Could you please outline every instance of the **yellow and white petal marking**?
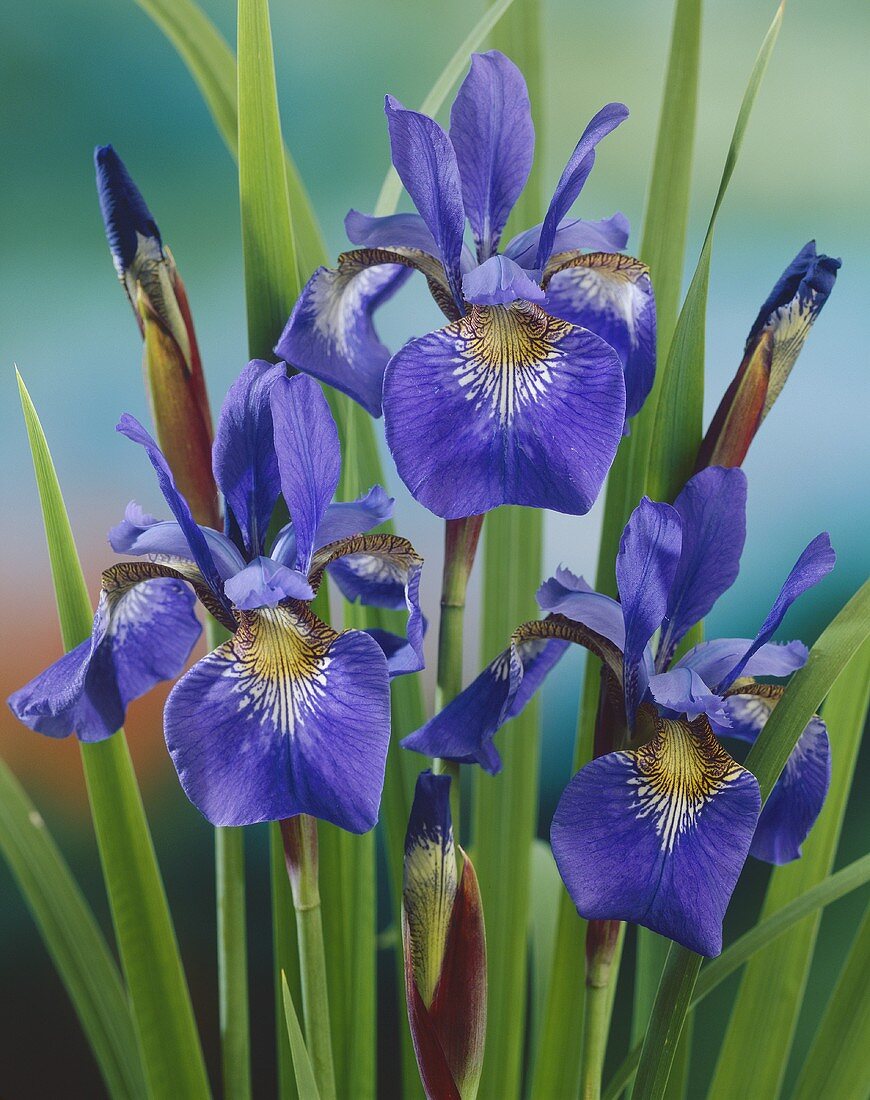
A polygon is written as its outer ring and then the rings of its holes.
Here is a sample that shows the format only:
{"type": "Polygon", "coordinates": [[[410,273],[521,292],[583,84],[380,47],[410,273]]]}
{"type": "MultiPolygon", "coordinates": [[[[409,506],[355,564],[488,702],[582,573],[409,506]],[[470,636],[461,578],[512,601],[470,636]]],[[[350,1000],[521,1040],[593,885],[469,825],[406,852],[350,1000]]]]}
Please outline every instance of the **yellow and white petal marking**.
{"type": "Polygon", "coordinates": [[[817,294],[813,291],[806,295],[798,295],[773,313],[762,330],[763,334],[770,331],[773,337],[770,366],[770,377],[761,417],[765,417],[781,392],[804,344],[824,301],[819,303],[817,294]]]}
{"type": "Polygon", "coordinates": [[[404,863],[403,904],[409,938],[414,979],[424,1005],[430,1006],[442,969],[449,927],[457,890],[457,870],[452,829],[445,836],[443,828],[434,823],[428,828],[418,828],[407,836],[404,863]]]}
{"type": "Polygon", "coordinates": [[[559,343],[574,327],[549,315],[532,303],[519,301],[507,306],[473,306],[469,314],[455,325],[457,365],[453,372],[468,401],[473,402],[475,411],[488,413],[505,425],[510,424],[520,407],[542,400],[552,379],[550,364],[559,357],[559,343]]]}
{"type": "Polygon", "coordinates": [[[706,719],[702,717],[691,723],[679,720],[659,719],[656,724],[657,734],[653,740],[636,751],[625,754],[627,763],[636,774],[627,782],[636,789],[632,807],[638,820],[652,817],[663,852],[671,853],[682,835],[695,826],[704,807],[745,771],[722,747],[714,736],[706,719]]]}
{"type": "Polygon", "coordinates": [[[240,612],[240,624],[236,634],[220,649],[227,662],[222,676],[231,682],[230,690],[237,698],[238,711],[251,711],[261,724],[268,724],[293,737],[306,712],[312,712],[326,693],[327,671],[331,663],[328,651],[338,635],[300,603],[240,612]]]}
{"type": "Polygon", "coordinates": [[[646,265],[632,257],[616,253],[597,252],[584,254],[564,253],[553,257],[548,265],[543,282],[545,290],[554,276],[570,269],[572,285],[578,298],[582,298],[588,308],[606,314],[626,325],[632,347],[636,347],[639,341],[639,317],[649,306],[649,269],[646,265]]]}

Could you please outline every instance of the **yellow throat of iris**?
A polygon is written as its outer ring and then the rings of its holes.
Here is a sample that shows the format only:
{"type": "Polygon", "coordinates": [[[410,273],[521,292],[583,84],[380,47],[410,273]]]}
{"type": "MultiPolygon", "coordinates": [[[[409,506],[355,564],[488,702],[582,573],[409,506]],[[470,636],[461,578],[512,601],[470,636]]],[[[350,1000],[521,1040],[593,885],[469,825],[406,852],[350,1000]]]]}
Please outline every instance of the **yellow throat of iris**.
{"type": "Polygon", "coordinates": [[[640,749],[626,755],[631,758],[635,776],[629,781],[636,789],[636,812],[639,819],[652,817],[663,850],[670,853],[683,833],[693,827],[705,806],[744,770],[718,743],[705,719],[701,718],[691,723],[678,720],[659,719],[658,735],[640,749]]]}

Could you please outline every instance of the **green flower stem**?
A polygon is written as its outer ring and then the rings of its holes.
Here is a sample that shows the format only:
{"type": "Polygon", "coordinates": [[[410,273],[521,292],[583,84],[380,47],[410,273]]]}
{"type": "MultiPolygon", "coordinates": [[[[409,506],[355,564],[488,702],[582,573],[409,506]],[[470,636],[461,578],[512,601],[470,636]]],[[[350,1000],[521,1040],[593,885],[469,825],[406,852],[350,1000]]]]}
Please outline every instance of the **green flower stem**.
{"type": "MultiPolygon", "coordinates": [[[[445,521],[445,555],[441,598],[436,687],[436,710],[440,710],[461,692],[463,677],[463,629],[468,580],[472,569],[484,517],[482,515],[445,521]]],[[[453,780],[451,787],[451,810],[455,837],[459,842],[461,817],[460,778],[460,765],[454,762],[436,759],[433,768],[436,773],[449,774],[453,780]]]]}
{"type": "Polygon", "coordinates": [[[317,1083],[320,1100],[335,1100],[336,1094],[331,1037],[325,954],[318,877],[317,821],[308,815],[300,815],[280,822],[287,872],[291,887],[296,918],[306,1044],[317,1083]]]}
{"type": "Polygon", "coordinates": [[[621,922],[602,920],[589,921],[586,940],[586,1000],[583,1022],[581,1062],[582,1066],[580,1100],[600,1100],[604,1065],[613,1001],[614,962],[621,936],[621,922]]]}

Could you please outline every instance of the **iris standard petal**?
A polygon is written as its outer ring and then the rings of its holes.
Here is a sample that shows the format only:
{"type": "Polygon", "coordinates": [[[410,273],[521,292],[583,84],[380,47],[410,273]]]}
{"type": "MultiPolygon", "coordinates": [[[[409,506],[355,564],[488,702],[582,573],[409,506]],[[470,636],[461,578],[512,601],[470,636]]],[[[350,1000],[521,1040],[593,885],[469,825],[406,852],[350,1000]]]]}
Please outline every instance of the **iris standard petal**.
{"type": "Polygon", "coordinates": [[[762,626],[752,643],[736,664],[717,686],[717,690],[724,691],[737,679],[746,673],[749,660],[774,635],[791,604],[806,591],[825,577],[834,567],[836,556],[827,533],[823,532],[809,543],[791,570],[762,626]]]}
{"type": "Polygon", "coordinates": [[[315,594],[304,574],[266,557],[260,555],[225,583],[225,593],[234,605],[241,610],[253,610],[265,607],[274,607],[285,599],[312,600],[315,594]]]}
{"type": "Polygon", "coordinates": [[[551,613],[558,613],[585,625],[612,642],[622,651],[625,644],[625,627],[622,609],[617,601],[605,595],[594,592],[584,580],[561,566],[555,576],[542,583],[536,595],[537,601],[542,610],[551,613]]]}
{"type": "Polygon", "coordinates": [[[722,949],[722,919],[748,852],[760,809],[760,794],[756,779],[736,763],[717,742],[704,718],[691,723],[659,719],[656,738],[637,751],[610,753],[591,762],[572,779],[558,805],[551,829],[552,848],[561,876],[580,915],[588,919],[626,920],[645,926],[701,954],[715,957],[722,949]]]}
{"type": "Polygon", "coordinates": [[[510,307],[472,307],[469,315],[445,328],[408,343],[388,364],[384,392],[387,441],[403,480],[417,500],[440,517],[453,518],[480,514],[507,502],[578,514],[586,513],[596,498],[620,440],[624,413],[624,385],[619,360],[607,344],[592,334],[550,317],[533,304],[519,302],[510,307]]]}
{"type": "Polygon", "coordinates": [[[636,710],[643,697],[646,687],[646,669],[643,657],[648,643],[663,620],[679,559],[682,535],[680,515],[668,504],[654,502],[645,496],[632,514],[622,534],[616,560],[616,578],[625,624],[624,669],[624,685],[627,722],[632,726],[636,710]]]}
{"type": "Polygon", "coordinates": [[[449,136],[455,150],[460,174],[464,207],[477,247],[479,261],[486,260],[495,250],[509,215],[526,184],[533,161],[535,138],[528,93],[524,77],[515,64],[497,50],[472,55],[470,70],[461,85],[451,110],[449,136]]]}
{"type": "Polygon", "coordinates": [[[282,494],[289,510],[296,538],[296,560],[293,567],[307,573],[314,547],[317,529],[336,490],[340,474],[341,459],[338,432],[326,399],[318,382],[305,375],[277,379],[270,392],[275,445],[282,494]]]}
{"type": "MultiPolygon", "coordinates": [[[[752,644],[750,639],[727,638],[699,643],[680,658],[674,667],[684,667],[696,671],[711,689],[721,683],[728,672],[752,644]]],[[[799,640],[786,643],[766,643],[749,659],[743,671],[746,676],[787,676],[804,665],[808,655],[807,647],[799,640]]]]}
{"type": "Polygon", "coordinates": [[[9,704],[15,716],[30,728],[53,737],[65,737],[74,731],[82,742],[100,741],[112,735],[123,725],[127,705],[161,681],[178,676],[202,630],[194,613],[194,596],[180,579],[162,578],[102,591],[90,639],[81,643],[10,698],[9,704]]]}
{"type": "Polygon", "coordinates": [[[682,521],[682,541],[679,562],[670,592],[657,661],[660,670],[667,667],[679,642],[690,628],[705,617],[722,594],[729,589],[738,575],[740,559],[745,541],[746,476],[739,468],[710,467],[691,477],[673,504],[682,521]]]}
{"type": "Polygon", "coordinates": [[[170,468],[157,444],[143,426],[131,414],[124,414],[115,429],[143,447],[157,475],[158,483],[165,500],[180,526],[189,545],[190,556],[194,560],[207,584],[211,587],[217,599],[224,603],[223,583],[202,529],[194,521],[187,503],[176,487],[170,468]]]}
{"type": "Polygon", "coordinates": [[[309,579],[316,591],[324,570],[328,570],[347,600],[365,605],[394,610],[408,609],[407,640],[416,656],[417,668],[407,671],[416,671],[424,667],[423,638],[425,625],[419,601],[419,588],[423,561],[408,541],[395,535],[353,536],[330,544],[315,555],[309,579]]]}
{"type": "MultiPolygon", "coordinates": [[[[375,485],[365,494],[353,501],[331,503],[326,510],[315,534],[315,550],[332,542],[358,534],[365,533],[392,518],[394,501],[381,486],[375,485]]],[[[269,556],[282,564],[292,564],[296,557],[296,541],[295,530],[291,521],[278,532],[269,556]]]]}
{"type": "Polygon", "coordinates": [[[401,213],[385,216],[367,215],[351,209],[345,217],[345,229],[348,239],[353,243],[364,248],[387,248],[402,247],[421,250],[437,258],[439,254],[438,247],[432,234],[422,217],[418,214],[410,213],[401,213]]]}
{"type": "MultiPolygon", "coordinates": [[[[830,784],[831,772],[830,746],[825,722],[815,715],[804,730],[763,807],[750,851],[755,858],[778,865],[800,858],[802,845],[820,813],[830,784]]],[[[752,684],[730,693],[725,701],[733,727],[726,734],[753,744],[764,727],[784,689],[776,685],[752,684]]]]}
{"type": "Polygon", "coordinates": [[[222,407],[213,447],[213,465],[216,482],[223,493],[239,527],[249,555],[255,556],[261,552],[271,516],[280,491],[280,484],[274,443],[270,393],[276,381],[285,375],[284,364],[275,365],[261,360],[250,361],[228,392],[222,407]]]}
{"type": "Polygon", "coordinates": [[[404,108],[398,100],[388,95],[384,101],[390,139],[392,162],[404,186],[433,236],[455,300],[461,309],[460,263],[465,221],[462,199],[462,191],[455,151],[446,133],[434,120],[418,112],[404,108]]]}
{"type": "Polygon", "coordinates": [[[650,693],[657,704],[677,716],[684,715],[691,721],[702,715],[706,716],[716,732],[728,733],[731,725],[728,708],[720,696],[712,692],[697,672],[682,666],[651,677],[648,685],[650,693]]]}
{"type": "MultiPolygon", "coordinates": [[[[148,556],[153,560],[166,559],[169,565],[177,559],[190,559],[191,552],[187,536],[181,525],[174,521],[160,521],[146,513],[133,501],[126,507],[124,520],[109,531],[108,540],[115,553],[148,556]]],[[[199,527],[209,548],[220,578],[226,580],[244,568],[245,562],[236,545],[223,534],[209,528],[199,527]]]]}
{"type": "Polygon", "coordinates": [[[376,642],[361,630],[337,634],[314,617],[302,603],[242,613],[240,627],[232,638],[195,665],[174,687],[165,710],[165,737],[185,793],[209,821],[217,825],[245,825],[307,813],[352,832],[367,832],[377,821],[390,730],[389,681],[385,658],[376,642]]]}
{"type": "Polygon", "coordinates": [[[586,254],[555,255],[545,273],[546,310],[556,316],[594,332],[609,343],[617,353],[623,366],[626,388],[626,419],[638,413],[652,388],[656,365],[656,317],[655,300],[647,266],[629,256],[608,252],[595,252],[586,254]]]}
{"type": "Polygon", "coordinates": [[[543,222],[534,267],[542,271],[552,253],[557,228],[567,214],[582,189],[594,164],[596,145],[628,117],[628,109],[622,103],[610,103],[601,109],[589,123],[574,150],[558,182],[543,222]]]}
{"type": "MultiPolygon", "coordinates": [[[[594,221],[582,219],[563,219],[558,225],[551,249],[552,254],[582,250],[613,252],[621,251],[627,245],[630,229],[629,221],[624,214],[618,212],[610,217],[594,221]]],[[[503,250],[505,254],[527,269],[533,269],[536,260],[543,223],[538,225],[514,237],[503,250]]]]}
{"type": "Polygon", "coordinates": [[[462,281],[463,295],[468,303],[489,306],[508,305],[519,299],[540,303],[545,297],[543,290],[519,265],[504,255],[494,255],[464,275],[462,281]]]}
{"type": "Polygon", "coordinates": [[[410,275],[410,268],[394,263],[340,262],[338,269],[319,268],[303,289],[275,349],[276,354],[295,367],[338,389],[358,402],[373,416],[380,416],[383,375],[390,353],[377,336],[373,321],[374,311],[395,293],[410,275]]]}

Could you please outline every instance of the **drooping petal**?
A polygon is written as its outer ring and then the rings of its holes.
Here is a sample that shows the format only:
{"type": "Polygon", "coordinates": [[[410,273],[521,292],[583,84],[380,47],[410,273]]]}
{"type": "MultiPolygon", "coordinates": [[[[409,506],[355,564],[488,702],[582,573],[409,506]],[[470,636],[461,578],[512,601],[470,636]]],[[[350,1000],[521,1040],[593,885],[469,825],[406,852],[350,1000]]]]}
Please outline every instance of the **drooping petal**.
{"type": "Polygon", "coordinates": [[[217,825],[245,825],[307,813],[352,832],[365,832],[377,821],[390,728],[389,681],[385,658],[376,642],[361,630],[336,634],[298,602],[242,614],[239,629],[232,638],[195,665],[172,690],[165,711],[165,737],[185,793],[209,821],[217,825]]]}
{"type": "Polygon", "coordinates": [[[706,616],[721,595],[730,588],[737,576],[745,538],[746,478],[741,470],[734,468],[710,467],[692,477],[675,500],[674,506],[682,521],[682,542],[679,562],[670,593],[657,662],[659,669],[666,669],[679,642],[690,628],[706,616]]]}
{"type": "MultiPolygon", "coordinates": [[[[721,683],[728,672],[752,644],[750,639],[730,639],[712,640],[700,643],[680,658],[674,667],[684,667],[694,670],[711,689],[721,683]]],[[[808,655],[807,647],[799,640],[786,643],[766,643],[749,659],[743,671],[745,676],[787,676],[804,665],[808,655]]]]}
{"type": "Polygon", "coordinates": [[[492,739],[505,722],[518,715],[572,642],[588,648],[607,664],[618,678],[621,674],[621,655],[613,644],[593,631],[560,615],[555,615],[544,620],[522,624],[513,634],[510,647],[497,656],[474,681],[428,722],[401,742],[402,747],[436,757],[477,764],[490,774],[497,774],[501,767],[501,760],[492,739]]]}
{"type": "Polygon", "coordinates": [[[533,161],[535,137],[527,88],[524,77],[516,65],[501,53],[495,50],[472,55],[471,67],[458,92],[451,110],[449,136],[455,150],[461,179],[464,206],[474,237],[480,261],[486,260],[495,250],[508,217],[524,187],[533,161]]]}
{"type": "MultiPolygon", "coordinates": [[[[160,521],[144,512],[134,501],[125,508],[125,519],[109,531],[108,540],[115,553],[148,556],[153,560],[170,559],[190,559],[191,551],[187,536],[181,525],[174,521],[160,521]]],[[[200,530],[208,546],[220,578],[226,580],[244,568],[245,562],[235,544],[223,534],[202,526],[200,530]]]]}
{"type": "Polygon", "coordinates": [[[417,667],[405,671],[417,671],[424,666],[423,641],[425,625],[419,601],[419,587],[423,561],[408,541],[395,535],[375,535],[371,536],[356,536],[333,543],[319,550],[314,559],[309,580],[316,591],[326,568],[348,601],[393,610],[408,609],[407,640],[416,656],[417,667]]]}
{"type": "Polygon", "coordinates": [[[697,672],[685,667],[679,667],[650,677],[649,690],[655,702],[677,716],[684,715],[691,721],[705,714],[715,731],[725,733],[729,732],[731,724],[728,709],[720,696],[712,692],[697,672]]]}
{"type": "Polygon", "coordinates": [[[543,290],[519,265],[504,255],[494,255],[462,277],[462,288],[465,299],[472,304],[489,306],[508,305],[520,299],[535,302],[542,302],[545,297],[543,290]]]}
{"type": "Polygon", "coordinates": [[[586,513],[596,498],[620,440],[624,413],[624,385],[619,360],[607,344],[592,334],[550,317],[531,303],[518,302],[510,307],[472,307],[469,315],[443,329],[410,342],[390,361],[385,378],[384,398],[387,439],[401,477],[417,500],[440,517],[455,518],[480,514],[507,502],[578,514],[586,513]]]}
{"type": "Polygon", "coordinates": [[[337,488],[341,461],[338,432],[326,399],[318,383],[306,375],[276,379],[271,391],[271,406],[281,490],[292,520],[296,539],[296,569],[307,573],[315,543],[317,529],[337,488]]]}
{"type": "MultiPolygon", "coordinates": [[[[627,245],[630,229],[628,220],[624,214],[618,212],[610,217],[594,221],[582,219],[564,219],[560,222],[555,235],[551,251],[555,254],[580,250],[590,250],[608,252],[619,252],[627,245]]],[[[514,237],[505,248],[504,253],[526,269],[534,269],[543,223],[536,226],[514,237]]]]}
{"type": "Polygon", "coordinates": [[[178,676],[202,630],[194,612],[194,596],[180,578],[159,578],[136,584],[121,585],[101,592],[91,636],[10,697],[9,704],[15,716],[32,729],[53,737],[65,737],[74,731],[82,742],[100,741],[114,734],[123,724],[127,705],[158,683],[178,676]]]}
{"type": "Polygon", "coordinates": [[[385,656],[391,680],[396,676],[419,672],[422,666],[420,657],[414,647],[405,636],[401,636],[380,628],[367,628],[365,632],[369,634],[378,644],[385,656]]]}
{"type": "Polygon", "coordinates": [[[418,112],[404,108],[398,100],[388,95],[384,101],[390,139],[392,162],[407,191],[434,238],[456,303],[461,308],[460,264],[465,218],[462,201],[462,190],[455,151],[446,133],[434,120],[418,112]]]}
{"type": "Polygon", "coordinates": [[[699,452],[698,467],[709,464],[740,465],[759,427],[781,391],[809,334],[810,329],[833,289],[841,260],[817,254],[814,240],[810,241],[798,254],[785,271],[762,306],[748,337],[742,361],[715,414],[699,452]]]}
{"type": "Polygon", "coordinates": [[[373,320],[374,311],[395,293],[410,275],[410,268],[373,258],[372,263],[360,261],[358,253],[350,253],[351,259],[340,258],[338,269],[319,268],[312,276],[302,291],[275,349],[276,354],[297,368],[340,390],[358,402],[373,416],[380,416],[383,375],[390,353],[377,336],[373,320]]]}
{"type": "Polygon", "coordinates": [[[610,753],[591,762],[573,778],[561,798],[551,828],[552,849],[561,875],[579,913],[587,919],[619,919],[641,924],[701,954],[715,957],[722,949],[722,919],[748,852],[761,806],[757,780],[735,762],[717,742],[704,718],[691,723],[658,719],[656,738],[637,751],[610,753]]]}
{"type": "Polygon", "coordinates": [[[311,600],[315,596],[305,574],[276,562],[269,557],[259,556],[228,580],[225,585],[226,595],[239,610],[253,610],[265,607],[274,607],[285,599],[311,600]]]}
{"type": "Polygon", "coordinates": [[[472,1100],[476,1096],[482,1065],[486,1023],[486,949],[482,907],[474,867],[464,852],[461,875],[457,871],[449,802],[450,778],[425,772],[419,775],[405,841],[402,919],[405,977],[409,1021],[419,1070],[428,1100],[472,1100]]]}
{"type": "Polygon", "coordinates": [[[625,374],[627,420],[638,413],[652,388],[656,365],[656,319],[655,300],[647,266],[629,256],[600,251],[586,254],[554,255],[545,275],[546,309],[552,314],[595,333],[610,344],[618,354],[625,374]]]}
{"type": "Polygon", "coordinates": [[[280,491],[280,484],[274,443],[270,395],[273,384],[286,373],[283,363],[276,365],[260,360],[250,361],[228,392],[220,414],[213,450],[213,462],[215,478],[238,524],[248,553],[254,557],[261,552],[271,516],[280,491]]]}
{"type": "Polygon", "coordinates": [[[439,256],[438,247],[432,234],[422,217],[418,214],[410,213],[401,213],[385,216],[366,215],[352,209],[345,217],[345,229],[348,239],[353,243],[364,248],[390,248],[401,247],[420,250],[435,257],[439,256]]]}
{"type": "Polygon", "coordinates": [[[827,533],[823,532],[809,543],[791,570],[762,626],[752,643],[736,664],[717,686],[717,690],[724,691],[737,679],[746,673],[749,660],[772,636],[778,628],[788,609],[797,598],[824,578],[834,567],[836,556],[827,533]]]}
{"type": "MultiPolygon", "coordinates": [[[[802,845],[821,811],[830,784],[831,770],[831,755],[826,725],[820,717],[814,716],[801,735],[772,791],[764,805],[749,853],[760,860],[779,865],[800,858],[802,845]]],[[[726,734],[753,744],[782,694],[783,688],[775,685],[751,684],[730,693],[725,701],[733,727],[726,734]]]]}
{"type": "Polygon", "coordinates": [[[552,252],[557,228],[569,211],[585,183],[594,165],[596,145],[628,117],[628,109],[622,103],[610,103],[600,110],[589,123],[574,150],[558,182],[542,225],[534,268],[543,271],[552,252]]]}
{"type": "Polygon", "coordinates": [[[646,685],[646,667],[643,657],[647,645],[664,618],[680,555],[682,533],[680,515],[668,504],[653,502],[645,496],[632,514],[623,532],[616,560],[616,577],[625,624],[624,667],[624,684],[627,720],[631,728],[637,707],[642,700],[646,685]]]}
{"type": "MultiPolygon", "coordinates": [[[[143,447],[157,475],[158,483],[165,500],[182,530],[187,541],[190,553],[184,556],[192,557],[206,582],[212,589],[217,599],[224,603],[223,582],[202,529],[194,521],[187,503],[177,489],[170,469],[162,453],[154,440],[141,424],[129,414],[124,414],[115,429],[143,447]]],[[[227,605],[227,614],[232,613],[227,605]]]]}

